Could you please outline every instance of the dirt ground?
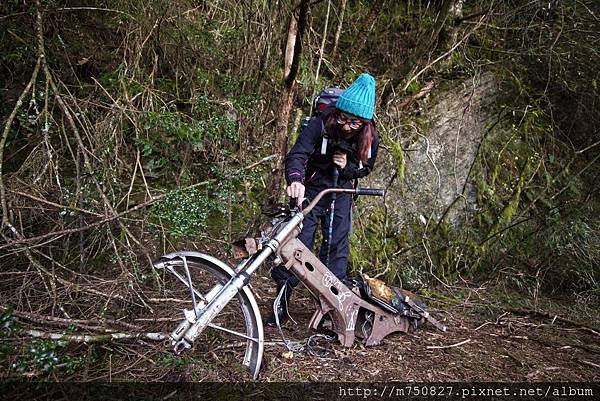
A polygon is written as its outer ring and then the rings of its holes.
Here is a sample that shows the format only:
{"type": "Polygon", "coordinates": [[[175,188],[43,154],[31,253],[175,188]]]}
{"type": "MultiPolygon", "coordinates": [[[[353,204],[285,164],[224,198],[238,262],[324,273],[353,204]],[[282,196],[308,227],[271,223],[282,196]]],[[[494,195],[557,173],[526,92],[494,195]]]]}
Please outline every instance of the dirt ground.
{"type": "MultiPolygon", "coordinates": [[[[436,289],[425,292],[423,298],[433,316],[449,327],[444,334],[428,323],[410,334],[391,334],[381,345],[368,348],[357,342],[350,348],[345,348],[335,341],[327,342],[321,337],[314,348],[321,356],[302,352],[290,353],[284,346],[278,330],[265,327],[265,350],[259,382],[335,382],[348,381],[373,382],[377,381],[428,382],[552,382],[567,381],[600,382],[600,322],[598,308],[593,305],[539,298],[536,303],[525,295],[507,291],[497,284],[492,285],[436,289]]],[[[224,347],[221,336],[213,335],[207,344],[199,345],[177,357],[163,343],[140,339],[114,340],[108,343],[74,344],[59,350],[61,361],[68,361],[65,355],[78,356],[83,363],[70,373],[59,366],[49,374],[33,369],[21,373],[13,366],[29,354],[31,338],[5,339],[3,344],[20,342],[22,347],[2,363],[1,376],[64,381],[111,381],[162,382],[247,381],[252,379],[241,363],[244,355],[236,346],[224,347]]],[[[283,326],[286,339],[302,345],[311,334],[306,326],[315,308],[307,289],[301,289],[293,294],[290,312],[296,323],[290,321],[283,326]]],[[[251,283],[263,316],[268,316],[275,290],[271,280],[265,277],[256,277],[251,283]]],[[[171,309],[156,310],[155,318],[161,318],[165,322],[162,327],[133,318],[130,322],[141,326],[144,331],[171,331],[180,319],[179,311],[171,309]]],[[[20,318],[22,329],[45,328],[20,318]]]]}
{"type": "MultiPolygon", "coordinates": [[[[490,290],[483,288],[465,289],[445,289],[445,300],[428,300],[432,314],[449,327],[444,334],[428,323],[411,334],[393,334],[387,337],[382,345],[367,348],[357,342],[350,348],[344,348],[338,343],[319,340],[317,344],[323,356],[308,355],[302,352],[290,353],[284,346],[278,330],[265,327],[265,354],[259,381],[403,381],[466,382],[483,381],[532,382],[577,381],[596,382],[600,380],[600,333],[598,329],[597,308],[587,309],[547,300],[536,311],[526,305],[510,306],[497,299],[490,301],[490,290]],[[459,293],[459,297],[449,298],[452,293],[459,293]]],[[[226,360],[213,354],[208,365],[191,363],[178,373],[171,372],[170,378],[180,380],[240,380],[239,369],[233,371],[226,360]]],[[[308,330],[307,324],[313,312],[313,303],[306,289],[296,292],[292,300],[290,313],[296,323],[290,321],[282,328],[287,340],[302,343],[313,333],[308,330]]],[[[268,278],[260,278],[253,284],[263,315],[267,315],[275,291],[268,278]]]]}
{"type": "MultiPolygon", "coordinates": [[[[332,343],[330,355],[324,358],[296,354],[291,358],[285,358],[282,347],[268,346],[262,380],[307,381],[372,381],[376,380],[433,381],[600,381],[600,334],[595,324],[582,317],[580,326],[570,319],[560,319],[564,312],[559,306],[546,317],[545,311],[538,314],[527,308],[512,308],[508,310],[472,295],[486,291],[481,289],[471,292],[471,299],[453,303],[432,302],[431,312],[449,328],[444,334],[428,323],[411,334],[393,334],[386,338],[383,345],[366,348],[358,343],[350,349],[332,343]]],[[[294,300],[290,314],[298,322],[286,324],[284,334],[299,341],[309,334],[306,325],[313,311],[305,306],[313,302],[304,294],[294,300]]],[[[278,330],[266,329],[266,341],[280,340],[278,330]]]]}

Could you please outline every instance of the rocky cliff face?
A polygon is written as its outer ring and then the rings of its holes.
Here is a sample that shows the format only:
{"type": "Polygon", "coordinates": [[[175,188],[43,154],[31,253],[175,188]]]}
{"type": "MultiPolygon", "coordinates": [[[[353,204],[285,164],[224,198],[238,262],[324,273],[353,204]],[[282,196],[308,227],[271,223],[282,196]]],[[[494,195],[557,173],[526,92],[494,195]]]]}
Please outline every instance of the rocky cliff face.
{"type": "Polygon", "coordinates": [[[418,221],[425,225],[436,224],[442,219],[456,227],[476,210],[476,189],[469,178],[478,151],[486,132],[486,128],[492,124],[495,114],[494,107],[498,85],[492,74],[483,74],[432,95],[424,101],[422,113],[426,120],[426,124],[402,123],[403,129],[400,138],[405,156],[405,180],[398,179],[396,163],[392,154],[388,149],[381,149],[375,172],[360,185],[387,188],[386,205],[388,212],[388,222],[399,231],[418,221]]]}

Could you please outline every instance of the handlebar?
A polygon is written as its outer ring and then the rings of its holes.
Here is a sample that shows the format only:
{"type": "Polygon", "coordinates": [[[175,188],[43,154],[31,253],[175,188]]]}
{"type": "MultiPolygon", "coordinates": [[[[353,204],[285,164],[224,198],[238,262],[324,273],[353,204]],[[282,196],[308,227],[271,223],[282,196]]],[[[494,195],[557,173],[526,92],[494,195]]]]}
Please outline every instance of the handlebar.
{"type": "Polygon", "coordinates": [[[381,189],[371,188],[356,188],[355,190],[355,194],[357,195],[378,196],[384,196],[385,194],[385,190],[381,189]]]}
{"type": "Polygon", "coordinates": [[[358,188],[354,189],[334,188],[330,188],[319,192],[316,196],[310,203],[307,207],[302,210],[304,216],[308,215],[311,211],[321,199],[324,196],[331,193],[346,193],[359,195],[376,196],[385,196],[385,190],[381,189],[369,188],[358,188]]]}

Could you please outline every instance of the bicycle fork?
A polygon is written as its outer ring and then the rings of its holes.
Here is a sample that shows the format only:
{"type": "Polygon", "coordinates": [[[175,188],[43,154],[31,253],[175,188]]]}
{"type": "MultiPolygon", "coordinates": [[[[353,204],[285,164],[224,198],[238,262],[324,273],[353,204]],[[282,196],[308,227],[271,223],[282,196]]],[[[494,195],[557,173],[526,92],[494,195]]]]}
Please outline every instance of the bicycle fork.
{"type": "Polygon", "coordinates": [[[186,349],[191,348],[192,343],[196,339],[215,317],[238,293],[247,283],[244,273],[235,276],[228,282],[223,285],[217,285],[210,290],[205,296],[206,301],[203,301],[197,304],[195,310],[184,310],[185,318],[170,335],[174,353],[179,354],[186,349]]]}
{"type": "MultiPolygon", "coordinates": [[[[171,342],[174,352],[178,354],[191,347],[194,341],[233,298],[238,294],[241,289],[247,285],[250,277],[264,262],[267,258],[276,252],[280,245],[296,227],[300,224],[304,217],[302,213],[297,213],[277,234],[274,238],[267,242],[263,250],[256,254],[252,258],[241,263],[236,270],[241,270],[226,283],[222,285],[216,285],[203,297],[195,292],[190,279],[189,285],[182,276],[171,270],[177,277],[189,286],[194,302],[194,310],[184,310],[185,318],[170,335],[171,342]],[[195,294],[203,298],[199,303],[195,303],[195,294]]],[[[184,267],[186,263],[184,259],[184,267]]]]}

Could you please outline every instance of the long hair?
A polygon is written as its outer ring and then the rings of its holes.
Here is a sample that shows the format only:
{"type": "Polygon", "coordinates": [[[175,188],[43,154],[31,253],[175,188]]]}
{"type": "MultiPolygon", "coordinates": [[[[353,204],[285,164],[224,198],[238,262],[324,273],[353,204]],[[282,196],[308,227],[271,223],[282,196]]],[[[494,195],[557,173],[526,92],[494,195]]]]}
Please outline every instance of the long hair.
{"type": "MultiPolygon", "coordinates": [[[[358,135],[357,142],[358,142],[357,157],[363,164],[367,164],[370,154],[370,150],[374,139],[377,134],[372,120],[360,119],[364,122],[363,127],[356,135],[358,135]]],[[[325,121],[326,132],[335,140],[342,136],[339,127],[337,123],[337,119],[341,112],[339,109],[334,109],[327,117],[325,121]]]]}

